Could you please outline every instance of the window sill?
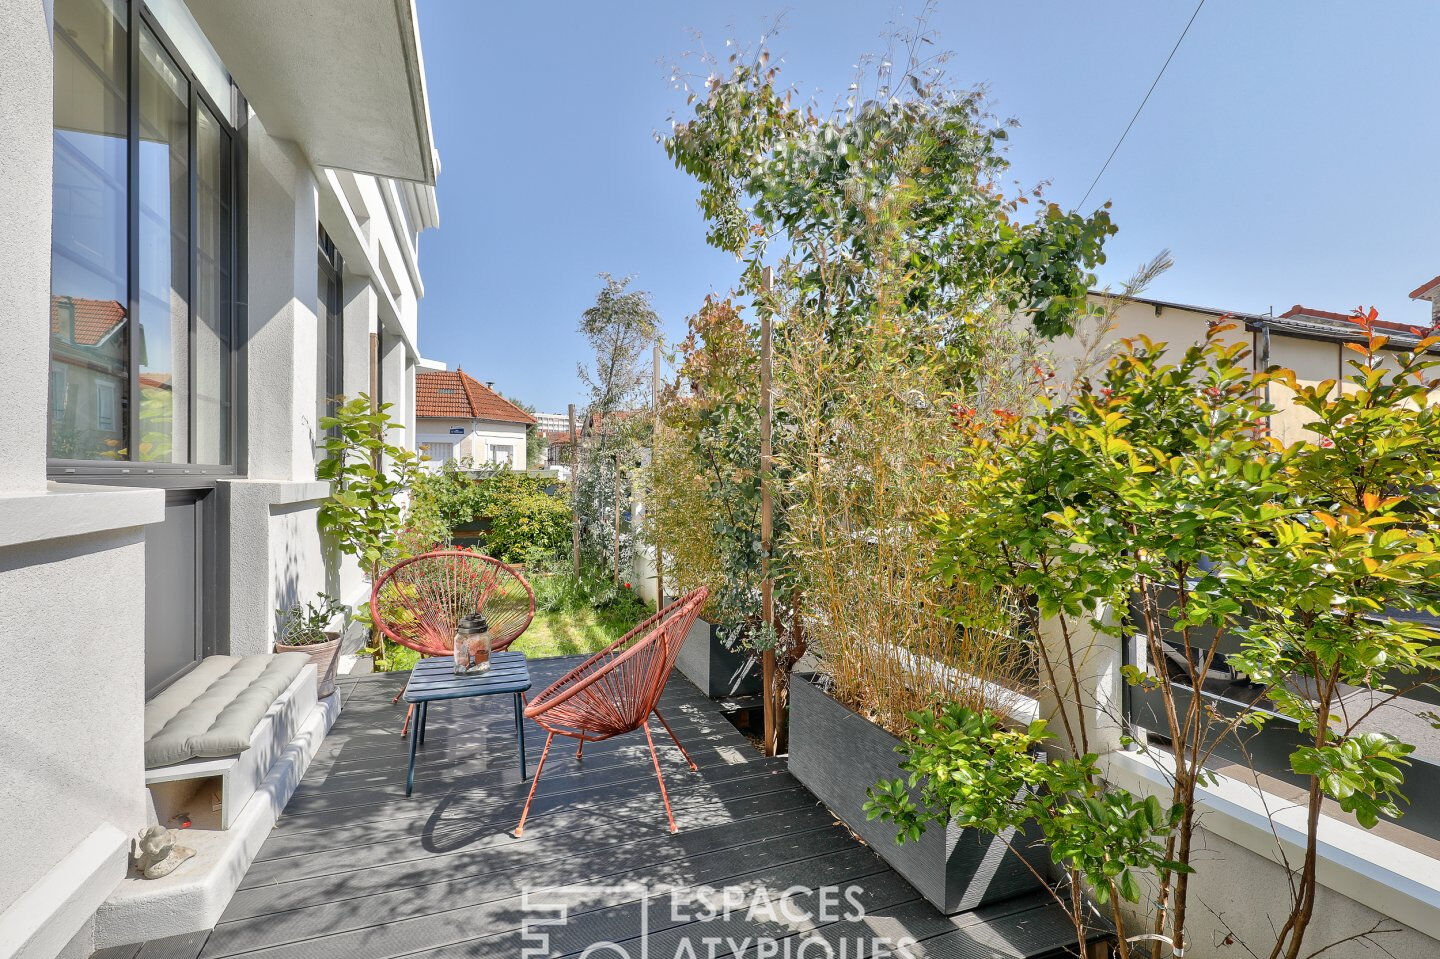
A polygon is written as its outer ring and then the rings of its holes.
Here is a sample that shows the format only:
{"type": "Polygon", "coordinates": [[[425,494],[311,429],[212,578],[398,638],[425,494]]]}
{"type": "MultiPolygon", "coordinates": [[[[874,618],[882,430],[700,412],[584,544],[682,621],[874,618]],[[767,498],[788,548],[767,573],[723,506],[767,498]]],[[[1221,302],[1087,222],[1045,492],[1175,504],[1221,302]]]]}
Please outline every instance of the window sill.
{"type": "Polygon", "coordinates": [[[45,491],[12,495],[0,495],[0,548],[73,536],[90,535],[158,523],[164,520],[165,492],[160,489],[141,489],[110,486],[94,486],[51,482],[45,491]]]}
{"type": "MultiPolygon", "coordinates": [[[[1351,824],[1323,815],[1319,823],[1318,874],[1320,884],[1433,938],[1440,938],[1440,860],[1351,824]]],[[[1277,837],[1291,861],[1297,863],[1304,849],[1306,808],[1236,779],[1219,774],[1214,785],[1200,787],[1196,797],[1203,816],[1203,828],[1276,863],[1282,863],[1277,837]]],[[[1107,779],[1138,794],[1168,796],[1170,787],[1163,766],[1153,758],[1136,752],[1113,752],[1102,759],[1107,779]]]]}

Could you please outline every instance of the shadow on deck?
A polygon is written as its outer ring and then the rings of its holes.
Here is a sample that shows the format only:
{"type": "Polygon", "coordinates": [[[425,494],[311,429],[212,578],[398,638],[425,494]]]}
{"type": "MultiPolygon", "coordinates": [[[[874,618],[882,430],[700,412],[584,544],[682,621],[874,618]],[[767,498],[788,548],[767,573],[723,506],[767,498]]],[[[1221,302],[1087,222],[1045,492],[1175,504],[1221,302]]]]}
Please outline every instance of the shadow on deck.
{"type": "MultiPolygon", "coordinates": [[[[975,959],[1071,955],[1074,937],[1064,916],[1043,895],[954,916],[942,916],[868,848],[854,839],[777,761],[762,756],[677,672],[664,693],[661,708],[701,769],[691,773],[662,731],[656,743],[680,832],[670,835],[642,733],[587,745],[582,762],[557,739],[521,840],[512,835],[530,783],[520,781],[509,696],[433,704],[411,798],[403,795],[407,744],[399,734],[405,707],[390,704],[406,677],[383,675],[340,680],[344,710],[214,931],[102,952],[96,959],[219,959],[236,955],[262,959],[380,959],[384,957],[591,957],[828,959],[891,956],[975,959]]],[[[536,692],[580,659],[572,657],[530,663],[536,692]]],[[[545,736],[527,721],[527,747],[532,773],[545,736]]]]}

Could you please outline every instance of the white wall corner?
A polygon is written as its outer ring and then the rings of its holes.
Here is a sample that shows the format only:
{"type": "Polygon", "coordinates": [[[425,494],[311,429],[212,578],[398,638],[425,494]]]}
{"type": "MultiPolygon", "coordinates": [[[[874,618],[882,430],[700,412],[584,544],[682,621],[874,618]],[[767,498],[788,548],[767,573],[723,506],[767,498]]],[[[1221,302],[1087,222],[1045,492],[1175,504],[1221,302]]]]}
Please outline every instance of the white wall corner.
{"type": "Polygon", "coordinates": [[[126,875],[130,841],[115,825],[101,824],[6,909],[0,916],[0,959],[50,959],[60,954],[93,917],[106,898],[126,875]]]}
{"type": "Polygon", "coordinates": [[[258,118],[251,118],[249,133],[248,227],[249,243],[249,339],[247,344],[248,394],[248,476],[276,480],[313,480],[315,463],[318,345],[316,308],[318,297],[318,193],[309,163],[294,143],[268,136],[258,118]]]}
{"type": "Polygon", "coordinates": [[[0,327],[6,334],[5,348],[0,353],[0,377],[7,391],[5,455],[0,460],[0,491],[35,492],[45,488],[48,400],[53,105],[53,63],[50,3],[6,4],[0,36],[0,89],[3,93],[3,132],[0,142],[0,262],[4,266],[4,295],[0,297],[0,327]]]}

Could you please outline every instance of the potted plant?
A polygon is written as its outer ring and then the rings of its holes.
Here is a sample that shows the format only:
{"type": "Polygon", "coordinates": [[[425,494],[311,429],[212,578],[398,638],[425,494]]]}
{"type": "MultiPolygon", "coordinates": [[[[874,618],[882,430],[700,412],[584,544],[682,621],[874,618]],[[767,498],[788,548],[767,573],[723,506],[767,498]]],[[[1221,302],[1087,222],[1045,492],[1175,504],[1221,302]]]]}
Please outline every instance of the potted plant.
{"type": "MultiPolygon", "coordinates": [[[[408,495],[423,475],[419,454],[387,440],[388,432],[400,427],[389,415],[392,403],[373,404],[364,392],[352,399],[340,398],[334,416],[322,417],[318,426],[327,432],[322,444],[327,455],[316,467],[317,479],[331,483],[331,494],[321,504],[317,517],[320,530],[333,538],[340,551],[355,558],[374,584],[388,564],[399,560],[418,545],[429,545],[449,536],[435,510],[405,512],[408,495]]],[[[382,632],[374,628],[373,616],[367,616],[378,666],[389,661],[382,632]]],[[[367,602],[361,608],[369,613],[367,602]]]]}
{"type": "Polygon", "coordinates": [[[303,604],[296,603],[287,609],[277,610],[281,625],[281,635],[275,646],[276,653],[300,652],[307,655],[317,670],[317,694],[322,698],[333,694],[336,667],[341,639],[341,631],[329,628],[338,616],[343,624],[346,606],[327,594],[320,594],[315,601],[303,604]]]}

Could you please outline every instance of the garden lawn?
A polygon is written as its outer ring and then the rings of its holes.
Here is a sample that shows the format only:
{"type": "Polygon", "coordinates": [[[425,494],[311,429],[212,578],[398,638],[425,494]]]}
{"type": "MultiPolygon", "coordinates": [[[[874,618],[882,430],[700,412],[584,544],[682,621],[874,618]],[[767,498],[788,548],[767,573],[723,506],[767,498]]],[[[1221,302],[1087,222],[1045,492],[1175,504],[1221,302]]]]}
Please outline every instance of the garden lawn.
{"type": "Polygon", "coordinates": [[[533,659],[597,652],[622,636],[646,615],[645,610],[623,609],[581,609],[549,612],[537,610],[533,621],[527,630],[510,648],[521,652],[533,659]]]}

